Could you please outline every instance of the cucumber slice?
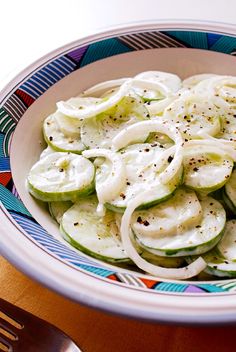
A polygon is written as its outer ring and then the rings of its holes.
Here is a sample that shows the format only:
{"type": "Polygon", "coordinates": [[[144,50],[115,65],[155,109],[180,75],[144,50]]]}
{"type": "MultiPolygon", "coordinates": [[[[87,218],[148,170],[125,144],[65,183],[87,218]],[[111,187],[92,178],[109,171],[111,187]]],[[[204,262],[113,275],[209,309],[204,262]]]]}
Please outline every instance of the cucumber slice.
{"type": "Polygon", "coordinates": [[[69,210],[65,212],[62,218],[60,229],[65,239],[74,247],[89,255],[102,260],[113,263],[130,262],[130,260],[127,256],[123,248],[119,238],[119,231],[116,223],[115,214],[109,211],[107,211],[104,217],[100,217],[96,214],[96,210],[98,203],[96,197],[93,196],[85,199],[82,199],[77,203],[72,206],[69,210]]]}
{"type": "Polygon", "coordinates": [[[235,261],[236,263],[236,221],[234,218],[233,220],[227,221],[224,234],[222,238],[218,244],[217,247],[219,251],[224,258],[228,260],[235,261]]]}
{"type": "Polygon", "coordinates": [[[234,213],[234,212],[232,209],[232,204],[225,193],[224,187],[219,189],[209,194],[209,196],[210,196],[217,200],[221,203],[224,208],[226,212],[226,215],[227,219],[232,217],[234,213]]]}
{"type": "Polygon", "coordinates": [[[140,254],[142,258],[155,265],[167,268],[179,268],[185,266],[185,262],[186,263],[183,257],[168,257],[158,256],[154,254],[147,251],[144,251],[140,254]]]}
{"type": "MultiPolygon", "coordinates": [[[[172,158],[168,160],[165,156],[162,160],[162,154],[164,155],[165,149],[160,147],[158,144],[151,144],[146,143],[142,144],[133,144],[124,149],[119,152],[126,167],[126,184],[120,195],[111,201],[106,203],[105,205],[108,209],[119,212],[124,212],[125,209],[130,200],[134,198],[138,194],[144,191],[149,187],[153,187],[155,183],[159,190],[159,196],[154,200],[148,200],[139,208],[147,208],[159,203],[171,197],[176,188],[182,182],[182,168],[172,182],[165,185],[159,184],[158,175],[164,170],[165,170],[172,158]]],[[[106,170],[105,166],[101,171],[106,170]]]]}
{"type": "MultiPolygon", "coordinates": [[[[224,139],[228,141],[231,141],[235,148],[236,136],[236,118],[234,117],[236,113],[235,107],[233,107],[228,114],[226,109],[225,108],[226,113],[224,114],[226,115],[221,117],[221,129],[219,133],[219,134],[216,135],[216,138],[224,139]]],[[[230,109],[230,107],[227,108],[230,109]]]]}
{"type": "Polygon", "coordinates": [[[145,143],[155,144],[157,143],[160,148],[164,148],[167,149],[173,146],[174,144],[173,140],[172,140],[166,135],[160,133],[152,132],[151,132],[148,137],[145,141],[145,143]]]}
{"type": "MultiPolygon", "coordinates": [[[[174,234],[166,234],[154,236],[154,234],[149,236],[139,233],[133,224],[132,228],[135,234],[135,238],[139,245],[152,253],[162,256],[171,256],[175,257],[182,256],[200,254],[207,252],[215,246],[223,234],[226,218],[225,210],[219,202],[210,197],[206,197],[200,201],[202,212],[202,219],[196,224],[195,220],[192,227],[183,226],[174,234]]],[[[154,209],[154,213],[152,208],[149,212],[135,212],[136,218],[140,220],[139,217],[141,217],[143,226],[150,224],[157,219],[155,219],[155,207],[154,209]],[[148,223],[144,220],[148,219],[148,223]]],[[[173,197],[173,208],[175,205],[175,197],[173,197]]],[[[178,213],[172,217],[178,218],[178,213]]],[[[167,202],[168,207],[172,200],[171,200],[167,202]]],[[[188,204],[184,204],[186,209],[188,204]]],[[[180,203],[178,205],[180,208],[180,203]]]]}
{"type": "Polygon", "coordinates": [[[214,147],[208,146],[199,146],[195,148],[186,148],[183,160],[184,170],[184,184],[190,188],[199,191],[206,193],[212,192],[224,186],[224,185],[229,179],[232,172],[233,166],[233,160],[227,155],[222,154],[222,151],[214,147]]]}
{"type": "Polygon", "coordinates": [[[227,278],[231,278],[236,277],[236,263],[227,260],[219,254],[221,253],[215,249],[213,249],[213,250],[203,255],[202,256],[202,257],[205,261],[207,263],[207,267],[203,270],[208,274],[213,275],[218,277],[227,278]]]}
{"type": "Polygon", "coordinates": [[[232,213],[232,214],[229,215],[232,215],[233,214],[236,215],[236,208],[232,202],[229,198],[225,191],[225,187],[223,190],[222,188],[222,201],[223,201],[225,205],[225,209],[232,213]]]}
{"type": "Polygon", "coordinates": [[[219,242],[217,246],[211,251],[207,253],[202,256],[207,264],[205,271],[210,274],[221,277],[236,277],[236,219],[227,222],[225,228],[224,234],[222,238],[219,242]]]}
{"type": "Polygon", "coordinates": [[[121,101],[111,108],[105,112],[98,115],[92,118],[86,119],[84,121],[81,128],[81,137],[82,141],[87,147],[92,148],[110,148],[112,139],[122,130],[128,126],[133,124],[141,120],[145,119],[149,116],[148,112],[140,98],[137,98],[129,96],[125,96],[121,101]]]}
{"type": "Polygon", "coordinates": [[[216,137],[225,139],[234,142],[236,141],[235,134],[236,122],[235,124],[236,106],[235,107],[236,99],[236,78],[232,76],[222,76],[218,75],[220,76],[213,77],[199,83],[194,89],[195,93],[199,94],[205,94],[205,92],[208,94],[209,98],[214,104],[220,113],[221,125],[221,129],[216,137]]]}
{"type": "Polygon", "coordinates": [[[221,126],[220,122],[221,112],[213,102],[209,101],[208,96],[192,94],[190,90],[181,94],[180,98],[173,101],[165,110],[163,115],[163,119],[171,123],[178,125],[179,130],[182,134],[186,142],[188,139],[199,138],[199,132],[207,134],[211,136],[215,136],[220,132],[221,126]]]}
{"type": "Polygon", "coordinates": [[[55,150],[50,147],[50,146],[46,146],[48,147],[44,149],[40,155],[40,157],[38,158],[42,159],[48,155],[56,152],[55,151],[55,150]]]}
{"type": "Polygon", "coordinates": [[[70,201],[66,201],[62,202],[61,201],[57,202],[49,202],[48,207],[49,207],[49,211],[53,219],[55,219],[60,225],[63,214],[74,204],[70,201]]]}
{"type": "Polygon", "coordinates": [[[172,198],[154,207],[148,211],[136,211],[133,215],[132,224],[132,228],[137,236],[154,237],[172,236],[186,228],[189,228],[198,225],[202,218],[202,212],[201,205],[194,191],[182,188],[179,188],[175,193],[172,198]]]}
{"type": "Polygon", "coordinates": [[[87,159],[77,154],[69,153],[55,152],[44,157],[34,164],[29,173],[28,178],[28,187],[29,191],[34,197],[43,201],[60,201],[75,200],[79,197],[88,195],[94,191],[94,185],[95,169],[93,164],[87,159]]]}
{"type": "Polygon", "coordinates": [[[231,175],[231,176],[225,186],[225,193],[228,198],[232,204],[233,205],[233,209],[236,208],[236,170],[234,170],[231,175]]]}
{"type": "Polygon", "coordinates": [[[80,130],[81,122],[79,119],[70,117],[62,114],[62,113],[58,111],[53,114],[47,117],[44,121],[43,126],[43,130],[44,138],[47,144],[53,149],[57,151],[67,152],[71,152],[80,154],[85,148],[84,144],[81,141],[80,134],[80,130]]]}

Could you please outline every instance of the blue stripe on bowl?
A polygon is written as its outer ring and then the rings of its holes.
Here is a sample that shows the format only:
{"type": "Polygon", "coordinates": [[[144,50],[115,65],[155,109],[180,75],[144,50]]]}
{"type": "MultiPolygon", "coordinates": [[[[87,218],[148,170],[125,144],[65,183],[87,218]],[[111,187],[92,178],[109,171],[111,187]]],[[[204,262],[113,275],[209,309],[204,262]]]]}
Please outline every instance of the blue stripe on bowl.
{"type": "Polygon", "coordinates": [[[70,73],[73,72],[77,65],[67,57],[63,56],[56,59],[48,64],[30,77],[27,81],[22,84],[19,88],[24,91],[32,97],[36,99],[44,93],[48,88],[61,79],[66,76],[70,73]],[[46,84],[45,82],[46,79],[46,84]]]}
{"type": "Polygon", "coordinates": [[[190,47],[204,49],[208,49],[208,45],[207,34],[202,32],[198,32],[180,31],[167,31],[166,34],[167,34],[178,40],[179,40],[184,43],[188,46],[190,47]]]}
{"type": "Polygon", "coordinates": [[[211,48],[211,46],[215,44],[222,36],[223,35],[212,33],[208,33],[207,35],[208,43],[208,47],[211,48]]]}
{"type": "Polygon", "coordinates": [[[215,292],[226,292],[227,290],[223,288],[213,284],[198,284],[197,286],[205,290],[205,291],[214,293],[215,292]]]}
{"type": "Polygon", "coordinates": [[[0,200],[5,208],[10,211],[13,211],[18,212],[27,216],[31,217],[31,215],[27,209],[21,201],[17,198],[6,188],[1,184],[0,185],[0,200]]]}
{"type": "Polygon", "coordinates": [[[9,172],[11,171],[10,166],[10,161],[9,157],[0,157],[0,168],[1,172],[5,172],[9,171],[9,172]]]}
{"type": "Polygon", "coordinates": [[[80,67],[82,67],[88,64],[101,59],[115,55],[132,51],[132,49],[128,47],[113,37],[112,39],[109,39],[98,42],[90,45],[84,55],[80,63],[80,67]]]}
{"type": "Polygon", "coordinates": [[[4,134],[0,132],[0,157],[4,157],[5,156],[3,147],[3,143],[5,135],[6,134],[4,134]]]}
{"type": "Polygon", "coordinates": [[[161,283],[157,283],[157,285],[155,285],[154,289],[158,291],[176,292],[184,292],[186,289],[188,285],[184,284],[171,283],[167,282],[159,282],[161,283]]]}
{"type": "Polygon", "coordinates": [[[97,275],[104,277],[106,277],[115,273],[114,271],[108,270],[102,268],[98,268],[93,266],[90,266],[81,264],[73,263],[76,265],[85,270],[97,275]]]}
{"type": "Polygon", "coordinates": [[[46,80],[44,75],[43,77],[40,73],[36,73],[31,79],[33,80],[42,86],[46,91],[52,84],[52,83],[47,81],[47,78],[46,80]]]}
{"type": "Polygon", "coordinates": [[[234,50],[236,49],[236,38],[234,38],[226,36],[221,36],[221,38],[212,45],[210,49],[215,51],[224,53],[229,54],[234,50]]]}

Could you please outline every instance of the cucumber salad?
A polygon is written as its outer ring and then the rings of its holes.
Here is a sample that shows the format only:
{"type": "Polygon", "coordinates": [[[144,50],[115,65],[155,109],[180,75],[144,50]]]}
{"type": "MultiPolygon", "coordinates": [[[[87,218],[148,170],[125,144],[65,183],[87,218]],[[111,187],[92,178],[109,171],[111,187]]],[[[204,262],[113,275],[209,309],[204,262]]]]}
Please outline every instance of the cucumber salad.
{"type": "Polygon", "coordinates": [[[223,277],[236,277],[236,169],[233,165],[236,161],[236,77],[211,74],[198,74],[182,81],[176,74],[157,71],[141,72],[135,76],[102,82],[82,92],[79,96],[58,102],[56,111],[43,121],[43,134],[47,146],[29,172],[27,180],[28,191],[36,198],[48,203],[49,212],[58,224],[62,237],[73,246],[86,254],[109,263],[137,267],[148,274],[162,278],[175,279],[201,278],[205,274],[208,278],[223,277]]]}

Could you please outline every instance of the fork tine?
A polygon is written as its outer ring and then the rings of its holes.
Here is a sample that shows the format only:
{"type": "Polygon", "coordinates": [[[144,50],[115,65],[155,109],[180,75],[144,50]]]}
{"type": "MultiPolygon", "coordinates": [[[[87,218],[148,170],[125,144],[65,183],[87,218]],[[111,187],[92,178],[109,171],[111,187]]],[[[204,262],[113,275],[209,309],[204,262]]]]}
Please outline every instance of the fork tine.
{"type": "Polygon", "coordinates": [[[1,331],[0,333],[0,343],[1,343],[8,348],[8,351],[12,351],[11,341],[9,340],[8,339],[5,335],[1,334],[1,331]]]}
{"type": "Polygon", "coordinates": [[[0,299],[0,312],[2,312],[6,315],[14,320],[19,324],[22,325],[24,322],[22,320],[26,315],[25,311],[18,307],[8,302],[1,298],[0,299]]]}
{"type": "Polygon", "coordinates": [[[17,332],[20,330],[18,329],[10,323],[9,322],[5,320],[0,317],[0,328],[4,329],[11,334],[17,336],[17,332]]]}
{"type": "Polygon", "coordinates": [[[75,344],[70,337],[69,337],[62,331],[53,325],[10,303],[0,298],[0,312],[4,313],[5,315],[18,323],[20,327],[11,326],[11,322],[7,323],[3,318],[0,322],[2,325],[4,330],[16,336],[16,340],[10,338],[12,336],[6,336],[0,332],[0,342],[9,348],[8,352],[26,352],[40,352],[65,351],[82,352],[75,344]]]}

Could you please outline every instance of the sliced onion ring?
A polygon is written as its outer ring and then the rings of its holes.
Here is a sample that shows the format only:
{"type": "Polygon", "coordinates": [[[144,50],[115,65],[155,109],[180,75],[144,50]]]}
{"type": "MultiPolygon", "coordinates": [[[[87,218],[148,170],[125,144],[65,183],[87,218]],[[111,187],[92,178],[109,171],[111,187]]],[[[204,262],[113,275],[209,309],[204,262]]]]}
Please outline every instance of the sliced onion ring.
{"type": "Polygon", "coordinates": [[[211,136],[208,136],[208,139],[191,140],[185,143],[184,144],[184,148],[190,147],[193,146],[208,146],[214,148],[215,148],[216,153],[220,155],[227,155],[232,158],[235,163],[236,161],[236,151],[235,147],[232,146],[232,142],[230,141],[215,138],[211,136]]]}
{"type": "Polygon", "coordinates": [[[103,204],[117,197],[125,186],[126,180],[126,172],[124,164],[120,155],[107,149],[90,149],[92,150],[87,150],[82,153],[84,157],[88,158],[99,157],[104,157],[110,160],[112,164],[111,172],[104,182],[97,184],[96,182],[96,188],[98,199],[100,204],[103,204]]]}
{"type": "Polygon", "coordinates": [[[126,80],[120,87],[118,91],[113,95],[109,97],[109,99],[103,101],[103,102],[86,107],[83,109],[79,109],[72,106],[70,104],[63,101],[58,101],[57,106],[58,110],[64,114],[75,118],[83,119],[92,117],[105,111],[112,107],[116,104],[128,93],[131,86],[132,80],[131,78],[130,80],[126,80]]]}
{"type": "Polygon", "coordinates": [[[181,87],[181,80],[177,75],[170,73],[159,71],[146,71],[140,73],[133,78],[138,79],[142,79],[148,81],[158,82],[163,84],[169,88],[172,92],[177,92],[181,87]]]}
{"type": "Polygon", "coordinates": [[[148,110],[150,115],[157,115],[163,112],[176,98],[175,96],[169,96],[159,101],[155,101],[150,104],[151,105],[146,105],[146,106],[148,110]]]}
{"type": "Polygon", "coordinates": [[[183,140],[181,135],[177,128],[171,125],[165,121],[150,120],[146,121],[142,121],[130,126],[123,130],[117,135],[113,138],[112,143],[114,149],[118,150],[126,146],[136,139],[136,140],[152,132],[157,132],[162,133],[166,135],[175,142],[175,151],[173,159],[168,166],[159,176],[160,181],[164,184],[168,183],[175,176],[182,166],[183,155],[182,151],[183,151],[182,143],[183,145],[183,140]]]}
{"type": "Polygon", "coordinates": [[[131,229],[130,227],[132,215],[135,210],[145,199],[153,196],[155,199],[155,189],[151,189],[139,195],[130,201],[122,217],[120,230],[121,234],[121,238],[123,246],[127,254],[139,268],[152,275],[168,279],[187,279],[195,276],[205,269],[206,265],[205,261],[200,257],[186,267],[175,269],[177,268],[165,268],[152,264],[148,262],[139,255],[131,240],[131,229]]]}
{"type": "Polygon", "coordinates": [[[113,88],[118,87],[125,83],[128,80],[130,80],[130,78],[121,78],[119,79],[111,80],[99,83],[84,91],[82,95],[83,96],[88,96],[93,95],[100,97],[101,95],[102,94],[108,90],[112,89],[113,88]]]}
{"type": "Polygon", "coordinates": [[[150,81],[142,79],[138,79],[134,78],[132,81],[132,87],[140,87],[148,90],[149,89],[160,92],[165,96],[169,95],[171,92],[171,91],[168,87],[163,84],[159,82],[150,81]]]}

